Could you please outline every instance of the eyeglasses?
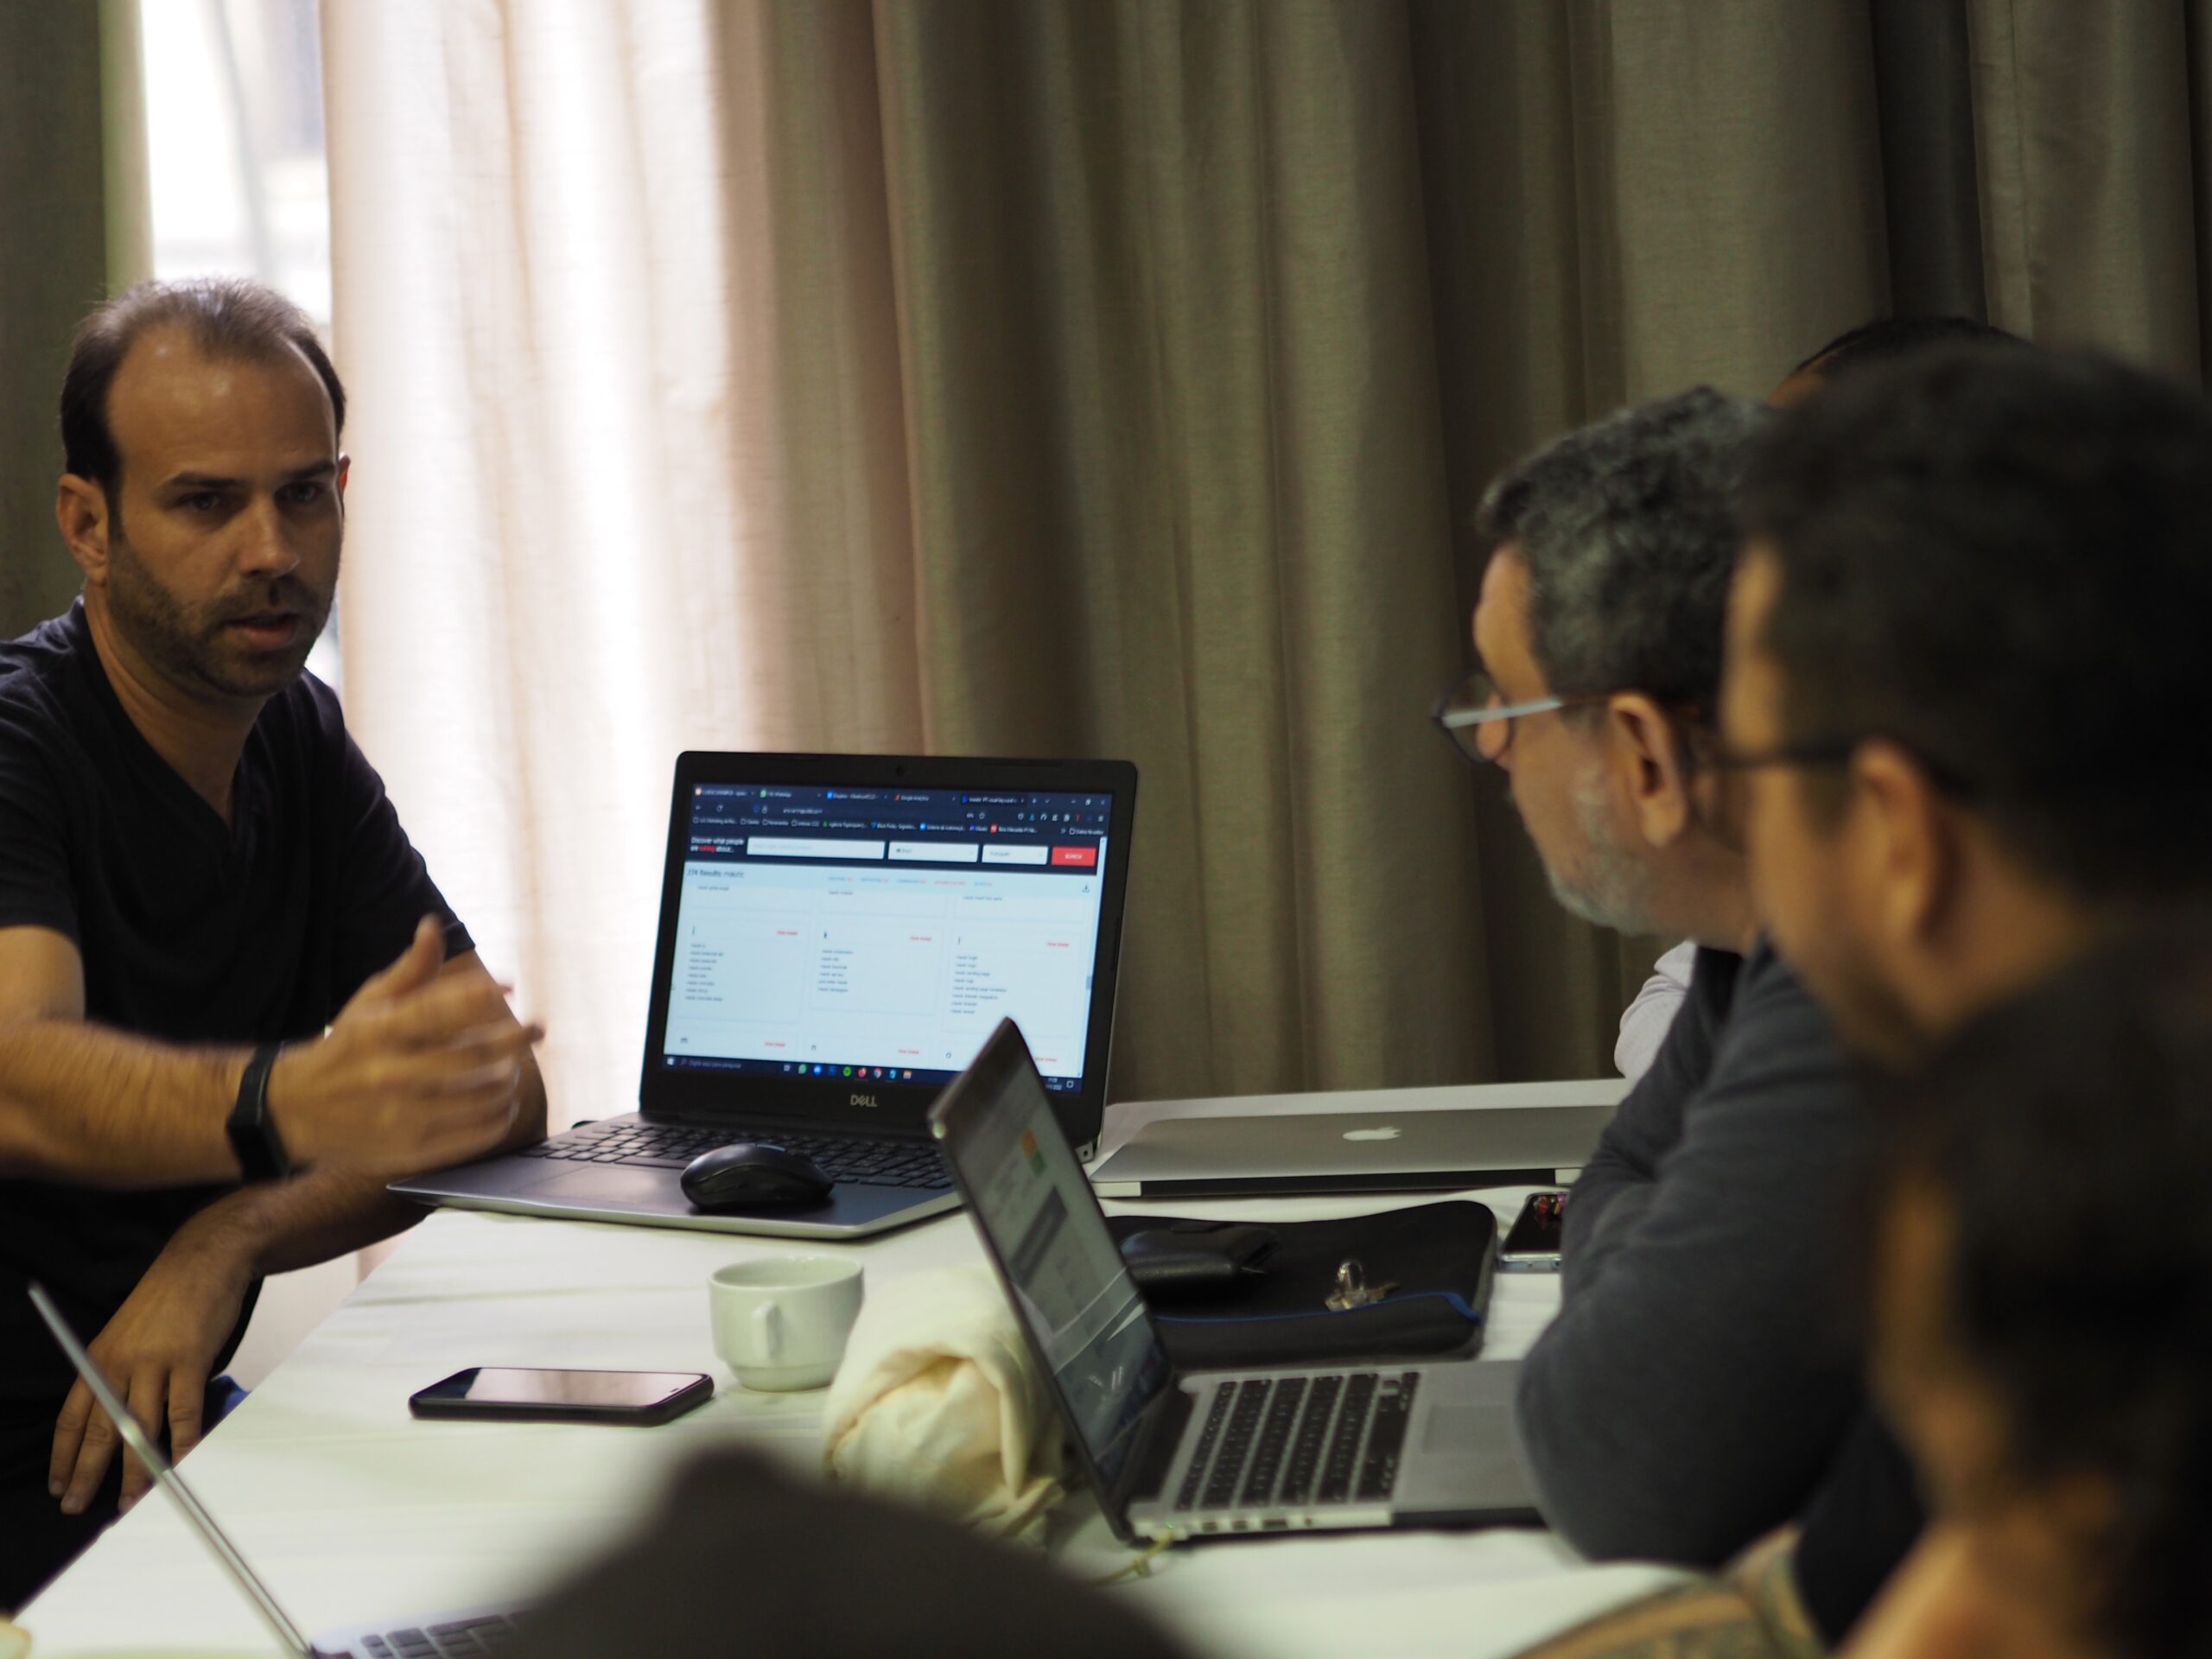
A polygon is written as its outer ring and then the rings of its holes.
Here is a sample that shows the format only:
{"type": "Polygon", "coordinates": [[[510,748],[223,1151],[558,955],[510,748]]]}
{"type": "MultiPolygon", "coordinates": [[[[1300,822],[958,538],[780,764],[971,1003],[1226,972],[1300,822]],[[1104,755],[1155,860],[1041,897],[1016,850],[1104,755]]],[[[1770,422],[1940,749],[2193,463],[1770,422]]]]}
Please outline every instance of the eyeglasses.
{"type": "Polygon", "coordinates": [[[1513,737],[1513,722],[1519,718],[1601,703],[1608,694],[1573,697],[1551,696],[1510,702],[1487,672],[1477,671],[1440,696],[1432,709],[1431,719],[1445,737],[1463,757],[1473,764],[1497,764],[1510,749],[1513,737]]]}
{"type": "Polygon", "coordinates": [[[1707,765],[1714,771],[1739,772],[1781,767],[1829,767],[1847,765],[1859,748],[1859,740],[1834,740],[1777,747],[1770,751],[1748,753],[1733,750],[1722,744],[1716,744],[1707,755],[1707,765]]]}
{"type": "MultiPolygon", "coordinates": [[[[1879,734],[1868,734],[1859,737],[1827,739],[1782,746],[1768,751],[1745,753],[1716,744],[1706,763],[1715,771],[1739,772],[1780,767],[1831,768],[1848,766],[1865,743],[1874,741],[1879,734]]],[[[1941,791],[1960,801],[1972,800],[1981,788],[1956,768],[1897,742],[1897,747],[1906,749],[1941,791]]]]}

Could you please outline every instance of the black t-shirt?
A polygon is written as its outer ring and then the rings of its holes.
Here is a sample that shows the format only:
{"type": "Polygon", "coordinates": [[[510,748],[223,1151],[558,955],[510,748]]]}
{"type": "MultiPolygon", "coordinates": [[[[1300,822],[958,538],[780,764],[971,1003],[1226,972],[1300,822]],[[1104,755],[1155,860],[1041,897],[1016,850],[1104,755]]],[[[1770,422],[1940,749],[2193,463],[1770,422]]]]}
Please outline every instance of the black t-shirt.
{"type": "MultiPolygon", "coordinates": [[[[474,948],[404,835],[378,776],[346,734],[335,694],[308,674],[269,701],[250,734],[236,776],[230,826],[152,749],[123,710],[97,654],[81,605],[0,648],[0,927],[35,925],[70,937],[82,957],[88,1020],[168,1042],[245,1046],[319,1033],[364,981],[398,956],[424,913],[444,918],[449,957],[474,948]]],[[[105,1325],[180,1224],[230,1187],[201,1185],[118,1193],[35,1180],[0,1180],[0,1486],[33,1461],[42,1484],[46,1442],[74,1374],[27,1301],[26,1281],[41,1280],[87,1341],[105,1325]]]]}
{"type": "Polygon", "coordinates": [[[1839,1647],[1921,1536],[1926,1519],[1914,1471],[1904,1450],[1872,1407],[1863,1411],[1802,1516],[1793,1567],[1801,1599],[1829,1649],[1839,1647]]]}

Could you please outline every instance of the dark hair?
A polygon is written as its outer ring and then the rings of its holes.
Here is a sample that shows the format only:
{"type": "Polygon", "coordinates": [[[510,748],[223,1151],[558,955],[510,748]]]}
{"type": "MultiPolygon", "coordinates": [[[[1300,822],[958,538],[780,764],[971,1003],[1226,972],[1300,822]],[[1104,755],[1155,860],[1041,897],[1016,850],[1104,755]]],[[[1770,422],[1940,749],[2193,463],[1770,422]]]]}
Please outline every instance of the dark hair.
{"type": "Polygon", "coordinates": [[[2203,828],[2212,818],[2212,677],[2203,666],[2212,583],[2212,402],[2183,385],[2088,353],[1949,346],[1862,372],[1789,411],[1755,448],[1742,496],[1745,531],[1777,558],[1781,587],[1764,641],[1782,671],[1786,741],[1804,746],[1885,736],[1910,751],[2037,873],[2081,898],[2154,901],[2212,884],[2203,828]]]}
{"type": "Polygon", "coordinates": [[[280,358],[294,347],[308,361],[329,395],[335,432],[343,433],[346,392],[307,315],[296,305],[259,283],[229,277],[143,283],[95,308],[77,328],[60,397],[60,419],[67,472],[97,482],[112,503],[120,478],[122,461],[109,424],[107,404],[113,379],[133,343],[150,330],[174,325],[186,327],[200,350],[214,356],[254,359],[280,358]]]}
{"type": "Polygon", "coordinates": [[[1535,655],[1551,690],[1560,695],[1586,696],[1632,689],[1711,717],[1719,683],[1726,602],[1738,544],[1732,497],[1751,438],[1771,416],[1762,406],[1702,387],[1618,413],[1562,437],[1502,474],[1486,491],[1474,522],[1478,540],[1489,552],[1511,543],[1529,571],[1529,623],[1535,655]]]}
{"type": "Polygon", "coordinates": [[[1969,1023],[1883,1097],[1887,1132],[1877,1190],[1930,1187],[1954,1218],[1947,1298],[1950,1338],[2000,1404],[2008,1474],[2030,1482],[2088,1471],[2112,1483],[2118,1510],[2088,1567],[2101,1633],[2130,1659],[2167,1659],[2212,1651],[2212,934],[2198,918],[2104,947],[2022,997],[1969,1023]]]}
{"type": "Polygon", "coordinates": [[[1809,354],[1791,371],[1792,376],[1818,366],[1822,380],[1832,380],[1840,373],[1878,362],[1888,361],[1936,345],[1952,344],[2025,345],[2019,336],[1996,326],[1963,315],[1889,317],[1870,321],[1842,333],[1809,354]]]}

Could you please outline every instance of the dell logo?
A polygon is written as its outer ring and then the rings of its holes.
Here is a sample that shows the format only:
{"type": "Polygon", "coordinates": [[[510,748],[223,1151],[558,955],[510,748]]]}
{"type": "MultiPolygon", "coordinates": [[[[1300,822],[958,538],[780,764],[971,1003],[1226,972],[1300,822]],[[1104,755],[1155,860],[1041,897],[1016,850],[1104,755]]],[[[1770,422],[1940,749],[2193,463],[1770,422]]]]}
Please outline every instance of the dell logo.
{"type": "Polygon", "coordinates": [[[878,1102],[873,1095],[859,1094],[855,1093],[850,1096],[850,1104],[856,1106],[861,1106],[873,1109],[877,1107],[878,1102]]]}
{"type": "Polygon", "coordinates": [[[1377,1141],[1395,1140],[1401,1136],[1402,1131],[1395,1126],[1350,1130],[1344,1133],[1342,1138],[1348,1141],[1377,1141]]]}

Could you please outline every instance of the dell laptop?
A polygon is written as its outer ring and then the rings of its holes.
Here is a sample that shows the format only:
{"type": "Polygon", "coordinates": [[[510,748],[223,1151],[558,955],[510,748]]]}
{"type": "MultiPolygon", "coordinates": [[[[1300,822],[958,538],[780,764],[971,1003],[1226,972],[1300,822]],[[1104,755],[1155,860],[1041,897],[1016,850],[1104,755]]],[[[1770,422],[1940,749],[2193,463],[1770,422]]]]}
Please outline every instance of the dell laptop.
{"type": "Polygon", "coordinates": [[[1048,1092],[1015,1023],[1005,1020],[930,1116],[1043,1377],[1110,1524],[1129,1543],[1329,1529],[1540,1523],[1512,1436],[1510,1406],[1516,1364],[1497,1361],[1284,1367],[1250,1373],[1177,1374],[1109,1232],[1097,1200],[1056,1121],[1048,1092]]]}
{"type": "Polygon", "coordinates": [[[927,1131],[928,1106],[1008,1014],[1038,1034],[1037,1054],[1058,1133],[1084,1156],[1095,1148],[1102,1119],[1137,774],[1128,763],[692,753],[677,764],[637,1112],[586,1123],[523,1150],[394,1184],[391,1191],[427,1203],[556,1217],[821,1239],[860,1237],[956,1207],[959,1196],[927,1131]],[[707,1210],[693,1205],[680,1181],[690,1161],[717,1147],[761,1142],[804,1154],[835,1184],[820,1201],[707,1210]]]}
{"type": "Polygon", "coordinates": [[[310,1642],[260,1580],[115,1392],[43,1288],[34,1283],[29,1293],[39,1313],[125,1445],[168,1495],[255,1607],[286,1654],[296,1659],[474,1659],[500,1650],[517,1637],[514,1606],[486,1608],[327,1633],[310,1642]]]}
{"type": "Polygon", "coordinates": [[[1141,1126],[1090,1173],[1101,1197],[1146,1199],[1451,1191],[1491,1186],[1566,1184],[1588,1161],[1628,1084],[1618,1078],[1515,1086],[1509,1091],[1516,1101],[1541,1095],[1543,1104],[1463,1105],[1465,1088],[1379,1091],[1368,1110],[1324,1113],[1283,1111],[1155,1118],[1141,1126]],[[1411,1097],[1434,1096],[1433,1105],[1411,1097]]]}

